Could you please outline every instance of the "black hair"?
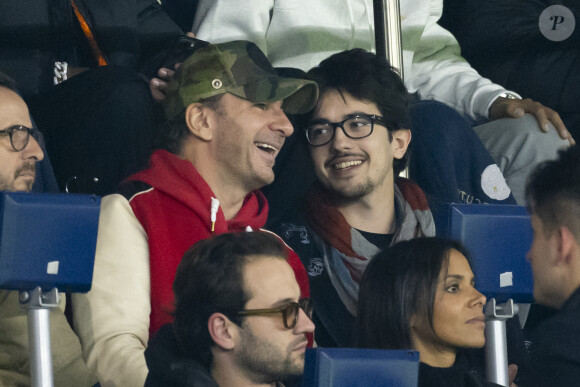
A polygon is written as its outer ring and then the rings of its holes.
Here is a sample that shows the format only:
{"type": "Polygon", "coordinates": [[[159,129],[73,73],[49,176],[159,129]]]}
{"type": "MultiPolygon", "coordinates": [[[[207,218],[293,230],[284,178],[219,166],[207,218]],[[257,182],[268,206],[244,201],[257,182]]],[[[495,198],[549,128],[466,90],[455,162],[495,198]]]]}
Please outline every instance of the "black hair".
{"type": "Polygon", "coordinates": [[[212,238],[199,241],[185,253],[178,267],[173,286],[175,296],[174,331],[184,354],[195,359],[208,368],[213,360],[210,348],[215,345],[208,331],[208,319],[213,313],[221,312],[237,325],[241,325],[242,317],[237,314],[252,296],[245,291],[243,280],[243,268],[250,256],[270,256],[287,259],[287,251],[279,238],[267,232],[239,232],[222,234],[212,238]]]}
{"type": "MultiPolygon", "coordinates": [[[[411,129],[411,120],[409,110],[409,95],[403,81],[386,59],[380,57],[373,53],[357,48],[335,54],[326,59],[307,73],[308,78],[318,83],[320,97],[328,90],[337,90],[340,94],[347,93],[358,99],[376,104],[386,123],[389,134],[389,138],[392,142],[392,132],[402,129],[411,129]]],[[[393,167],[395,177],[405,168],[407,161],[407,153],[403,158],[394,160],[393,167]]],[[[300,123],[305,127],[306,121],[300,123]]],[[[310,116],[305,118],[310,121],[310,116]]]]}
{"type": "Polygon", "coordinates": [[[560,225],[566,226],[572,233],[576,239],[580,241],[580,149],[576,145],[560,151],[557,159],[546,161],[538,165],[528,178],[526,189],[526,199],[529,211],[541,219],[545,233],[547,238],[560,225]]]}
{"type": "Polygon", "coordinates": [[[411,334],[411,318],[416,317],[430,325],[432,334],[436,337],[433,324],[434,303],[440,277],[442,270],[447,271],[450,251],[454,249],[461,253],[470,261],[469,255],[464,247],[459,243],[448,239],[424,237],[398,243],[375,256],[368,265],[361,281],[358,301],[357,328],[358,334],[357,343],[360,348],[391,349],[412,349],[411,334]]]}

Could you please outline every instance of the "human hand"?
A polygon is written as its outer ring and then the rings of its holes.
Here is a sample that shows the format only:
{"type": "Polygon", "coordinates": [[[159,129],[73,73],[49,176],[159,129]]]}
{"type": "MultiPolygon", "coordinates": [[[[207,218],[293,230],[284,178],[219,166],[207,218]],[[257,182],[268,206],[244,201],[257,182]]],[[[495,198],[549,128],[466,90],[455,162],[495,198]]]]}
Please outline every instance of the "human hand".
{"type": "Polygon", "coordinates": [[[535,116],[542,131],[546,132],[550,129],[548,123],[551,122],[559,133],[560,137],[569,141],[572,146],[576,142],[566,128],[558,113],[550,108],[530,99],[511,99],[499,97],[491,104],[489,111],[490,119],[509,118],[509,117],[516,118],[522,117],[526,112],[535,116]]]}
{"type": "MultiPolygon", "coordinates": [[[[160,102],[164,101],[166,96],[167,88],[168,83],[173,79],[174,73],[175,71],[170,69],[162,67],[157,72],[158,77],[155,77],[150,80],[149,85],[152,96],[155,101],[160,102]]],[[[187,32],[186,35],[193,38],[196,36],[191,32],[187,32]]],[[[181,63],[176,63],[174,67],[175,70],[179,67],[181,63]]]]}
{"type": "MultiPolygon", "coordinates": [[[[174,71],[166,68],[160,68],[157,73],[158,78],[152,78],[149,84],[152,96],[155,101],[161,102],[165,99],[167,90],[167,86],[169,82],[173,79],[174,71]]],[[[180,64],[176,64],[176,69],[180,64]]]]}
{"type": "Polygon", "coordinates": [[[508,371],[509,387],[517,387],[517,386],[514,382],[515,379],[517,375],[518,370],[518,366],[515,364],[510,364],[508,367],[508,371]]]}

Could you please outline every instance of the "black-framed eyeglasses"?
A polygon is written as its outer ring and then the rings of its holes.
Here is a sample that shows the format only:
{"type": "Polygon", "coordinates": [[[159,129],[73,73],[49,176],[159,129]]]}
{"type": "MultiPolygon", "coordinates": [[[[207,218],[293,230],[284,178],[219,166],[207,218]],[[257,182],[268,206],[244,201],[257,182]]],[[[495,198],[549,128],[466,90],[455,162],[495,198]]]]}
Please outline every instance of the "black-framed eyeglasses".
{"type": "Polygon", "coordinates": [[[382,116],[374,115],[364,115],[360,114],[351,116],[342,121],[334,123],[330,122],[325,122],[315,123],[306,128],[306,139],[312,146],[320,146],[328,144],[333,138],[337,128],[341,128],[344,134],[351,139],[361,139],[370,136],[373,131],[375,122],[386,127],[386,123],[382,116]]]}
{"type": "Polygon", "coordinates": [[[307,316],[311,319],[313,310],[311,300],[308,298],[304,298],[296,302],[292,302],[286,305],[280,307],[264,309],[251,309],[239,311],[237,314],[247,316],[266,315],[271,314],[282,313],[283,321],[285,328],[292,329],[297,325],[299,314],[299,310],[302,309],[307,316]]]}
{"type": "Polygon", "coordinates": [[[14,151],[19,152],[25,149],[29,141],[30,136],[33,135],[33,129],[27,127],[23,125],[16,125],[6,129],[0,130],[0,134],[6,133],[9,135],[11,144],[14,151]]]}

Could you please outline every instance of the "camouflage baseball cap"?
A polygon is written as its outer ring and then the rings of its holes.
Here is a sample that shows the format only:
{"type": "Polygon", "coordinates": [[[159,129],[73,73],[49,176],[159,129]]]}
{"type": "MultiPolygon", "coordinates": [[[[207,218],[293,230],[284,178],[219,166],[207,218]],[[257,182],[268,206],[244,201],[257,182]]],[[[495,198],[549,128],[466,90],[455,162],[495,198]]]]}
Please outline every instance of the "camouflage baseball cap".
{"type": "Polygon", "coordinates": [[[280,77],[259,48],[254,43],[240,40],[217,44],[210,44],[199,49],[182,63],[169,84],[164,107],[166,117],[171,120],[183,112],[188,105],[216,95],[227,93],[256,103],[271,102],[283,100],[282,109],[287,113],[293,114],[306,113],[314,107],[318,96],[318,88],[315,82],[303,79],[280,77]]]}

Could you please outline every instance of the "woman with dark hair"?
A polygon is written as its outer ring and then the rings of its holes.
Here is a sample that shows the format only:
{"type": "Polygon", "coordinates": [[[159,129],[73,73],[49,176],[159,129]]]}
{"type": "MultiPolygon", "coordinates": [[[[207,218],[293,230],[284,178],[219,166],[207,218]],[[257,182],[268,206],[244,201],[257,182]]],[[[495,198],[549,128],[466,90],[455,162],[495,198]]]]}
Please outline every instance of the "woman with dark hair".
{"type": "Polygon", "coordinates": [[[483,347],[485,343],[484,331],[485,325],[483,308],[487,298],[474,288],[474,277],[465,248],[457,242],[436,238],[419,238],[399,243],[377,255],[369,264],[361,282],[358,309],[358,346],[362,348],[393,349],[415,349],[420,353],[419,386],[485,386],[481,373],[470,367],[467,356],[457,355],[461,349],[483,347]]]}

